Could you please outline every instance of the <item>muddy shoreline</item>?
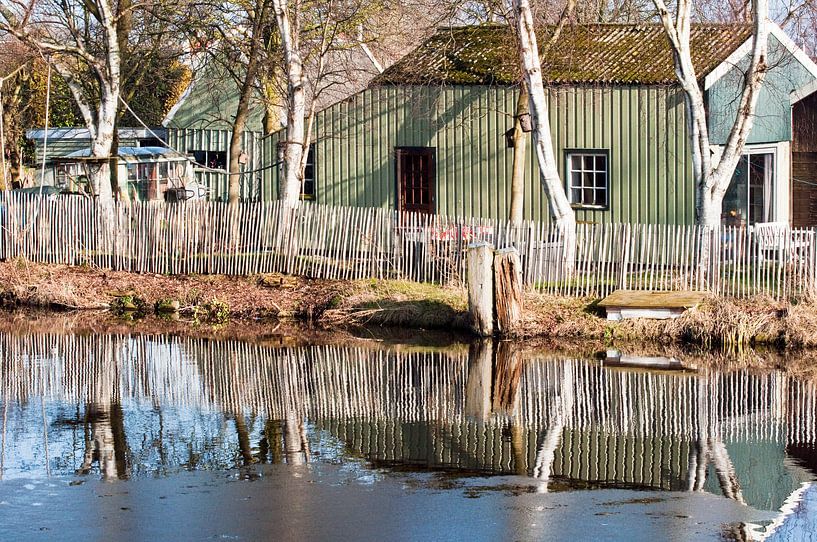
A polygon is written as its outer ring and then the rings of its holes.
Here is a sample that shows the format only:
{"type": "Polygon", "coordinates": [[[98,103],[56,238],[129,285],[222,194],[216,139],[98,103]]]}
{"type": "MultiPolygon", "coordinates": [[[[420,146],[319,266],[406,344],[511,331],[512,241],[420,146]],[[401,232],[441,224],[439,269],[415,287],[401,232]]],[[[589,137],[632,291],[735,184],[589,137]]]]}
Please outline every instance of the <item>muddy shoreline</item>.
{"type": "MultiPolygon", "coordinates": [[[[170,276],[108,271],[88,268],[0,261],[0,305],[10,322],[33,321],[54,312],[62,314],[72,332],[110,332],[165,333],[200,336],[313,342],[339,336],[362,337],[388,335],[416,335],[416,331],[440,330],[461,340],[469,340],[466,294],[461,289],[397,281],[325,281],[278,275],[239,277],[213,276],[170,276]]],[[[737,349],[747,346],[772,347],[776,349],[808,349],[817,347],[817,305],[813,302],[787,303],[761,298],[737,301],[711,298],[676,320],[648,320],[606,321],[593,298],[560,298],[530,292],[525,299],[524,317],[514,336],[531,344],[570,341],[584,342],[596,349],[614,345],[652,344],[695,349],[737,349]]]]}

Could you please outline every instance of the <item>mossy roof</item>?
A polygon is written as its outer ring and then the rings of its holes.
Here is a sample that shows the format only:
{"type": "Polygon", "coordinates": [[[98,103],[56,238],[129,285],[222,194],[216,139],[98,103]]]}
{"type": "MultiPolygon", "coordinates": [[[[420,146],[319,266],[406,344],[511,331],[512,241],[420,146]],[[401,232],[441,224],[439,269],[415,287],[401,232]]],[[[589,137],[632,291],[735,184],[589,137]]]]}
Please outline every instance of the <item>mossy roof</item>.
{"type": "MultiPolygon", "coordinates": [[[[605,84],[670,84],[676,82],[671,50],[662,25],[594,24],[592,25],[567,25],[542,61],[543,79],[550,84],[590,83],[605,84]]],[[[509,26],[493,24],[442,29],[375,79],[371,84],[460,84],[464,85],[515,84],[520,78],[518,55],[514,36],[509,26]]],[[[697,75],[702,78],[722,62],[752,35],[751,26],[730,24],[694,24],[691,31],[691,48],[697,75]]],[[[541,48],[553,31],[552,25],[538,29],[537,36],[541,48]]]]}

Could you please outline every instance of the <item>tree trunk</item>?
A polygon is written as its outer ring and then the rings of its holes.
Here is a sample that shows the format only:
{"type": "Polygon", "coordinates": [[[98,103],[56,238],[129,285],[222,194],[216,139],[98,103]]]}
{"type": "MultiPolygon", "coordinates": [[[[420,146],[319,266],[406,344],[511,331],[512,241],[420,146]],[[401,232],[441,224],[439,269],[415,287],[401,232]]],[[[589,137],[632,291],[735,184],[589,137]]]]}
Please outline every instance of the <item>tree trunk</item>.
{"type": "Polygon", "coordinates": [[[264,135],[270,135],[277,131],[279,127],[278,121],[274,107],[270,104],[265,104],[265,111],[262,122],[263,125],[264,135]]]}
{"type": "Polygon", "coordinates": [[[6,190],[9,188],[10,180],[8,173],[8,168],[6,146],[5,133],[6,117],[4,104],[5,98],[3,91],[3,80],[0,80],[0,174],[2,175],[0,178],[0,190],[6,190]]]}
{"type": "Polygon", "coordinates": [[[758,99],[767,68],[768,26],[768,0],[753,0],[754,21],[753,43],[743,89],[736,111],[736,116],[722,153],[716,157],[711,156],[712,148],[708,132],[706,107],[703,93],[692,60],[690,45],[692,6],[689,0],[678,0],[674,16],[670,12],[663,0],[653,0],[673,52],[676,76],[685,94],[686,110],[693,162],[693,172],[696,188],[696,220],[698,224],[715,228],[720,225],[723,199],[752,128],[758,99]]]}
{"type": "Polygon", "coordinates": [[[303,76],[303,66],[299,48],[299,29],[292,26],[289,11],[289,4],[287,0],[273,0],[274,7],[284,55],[284,62],[287,79],[287,95],[286,100],[287,112],[286,140],[284,144],[283,169],[282,182],[279,193],[285,207],[294,208],[299,204],[303,178],[306,104],[303,76]]]}
{"type": "Polygon", "coordinates": [[[94,195],[100,204],[110,206],[113,202],[113,197],[111,175],[111,151],[113,144],[113,131],[109,129],[106,135],[98,135],[92,144],[91,151],[91,157],[98,159],[89,162],[88,169],[89,179],[94,195]]]}
{"type": "Polygon", "coordinates": [[[238,203],[240,199],[241,183],[240,158],[243,151],[242,144],[242,135],[246,127],[246,122],[248,114],[248,109],[242,112],[242,106],[239,102],[239,110],[233,122],[232,131],[229,146],[228,179],[228,200],[230,204],[234,204],[238,203]]]}
{"type": "Polygon", "coordinates": [[[249,114],[250,103],[252,99],[255,86],[258,68],[258,58],[260,46],[258,36],[264,16],[266,2],[258,1],[256,8],[251,39],[253,40],[251,46],[245,74],[240,93],[235,117],[233,122],[229,150],[228,173],[229,177],[228,188],[228,200],[232,205],[240,200],[241,184],[240,159],[244,150],[242,146],[242,137],[246,127],[249,114]]]}
{"type": "Polygon", "coordinates": [[[527,139],[523,130],[521,118],[529,112],[529,99],[527,87],[523,81],[520,85],[520,91],[517,103],[514,126],[513,141],[513,154],[510,207],[509,214],[509,220],[514,223],[520,223],[523,219],[526,155],[527,139]]]}
{"type": "Polygon", "coordinates": [[[548,197],[555,220],[560,225],[570,227],[575,225],[575,214],[570,204],[561,181],[553,148],[548,116],[548,111],[532,14],[528,0],[515,0],[516,21],[519,40],[520,57],[529,94],[530,110],[533,132],[533,142],[540,170],[540,181],[548,197]]]}

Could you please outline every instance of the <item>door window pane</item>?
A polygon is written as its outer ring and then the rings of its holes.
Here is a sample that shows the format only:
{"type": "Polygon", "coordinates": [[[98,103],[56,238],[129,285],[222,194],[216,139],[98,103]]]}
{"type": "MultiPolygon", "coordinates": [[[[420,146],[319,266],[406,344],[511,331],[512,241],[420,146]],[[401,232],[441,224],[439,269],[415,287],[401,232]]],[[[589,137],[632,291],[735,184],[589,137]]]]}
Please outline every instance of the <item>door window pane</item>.
{"type": "Polygon", "coordinates": [[[722,220],[725,225],[736,226],[743,226],[766,222],[771,222],[775,220],[774,209],[775,204],[774,189],[775,184],[774,171],[774,155],[770,153],[753,153],[742,156],[736,167],[723,201],[722,208],[722,220]]]}
{"type": "Polygon", "coordinates": [[[434,191],[435,175],[434,148],[398,148],[396,153],[399,188],[399,196],[400,210],[406,211],[430,213],[434,212],[434,191]]]}

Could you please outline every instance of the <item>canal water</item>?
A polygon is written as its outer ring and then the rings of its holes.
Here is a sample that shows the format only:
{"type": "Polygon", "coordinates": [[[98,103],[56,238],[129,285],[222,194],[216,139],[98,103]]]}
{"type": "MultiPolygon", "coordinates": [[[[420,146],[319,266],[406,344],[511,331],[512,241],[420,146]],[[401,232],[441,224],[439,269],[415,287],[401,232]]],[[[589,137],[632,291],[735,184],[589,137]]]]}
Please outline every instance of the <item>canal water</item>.
{"type": "Polygon", "coordinates": [[[357,341],[344,344],[280,347],[252,343],[160,336],[41,334],[0,334],[0,392],[2,415],[0,462],[0,539],[121,540],[302,540],[306,539],[405,540],[817,540],[817,384],[773,371],[714,371],[659,357],[570,355],[520,349],[508,343],[430,347],[357,341]]]}

